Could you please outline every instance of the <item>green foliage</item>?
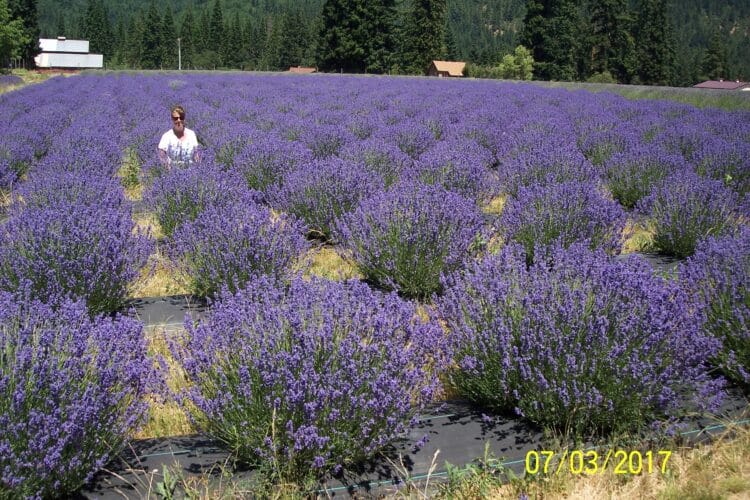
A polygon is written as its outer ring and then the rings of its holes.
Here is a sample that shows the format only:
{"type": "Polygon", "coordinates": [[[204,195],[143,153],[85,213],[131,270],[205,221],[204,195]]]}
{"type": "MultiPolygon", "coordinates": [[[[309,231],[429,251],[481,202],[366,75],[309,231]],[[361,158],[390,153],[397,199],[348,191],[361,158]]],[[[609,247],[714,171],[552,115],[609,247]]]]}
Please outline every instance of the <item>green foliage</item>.
{"type": "Polygon", "coordinates": [[[703,72],[707,79],[717,80],[719,79],[728,78],[729,74],[727,60],[727,51],[723,33],[718,29],[711,38],[704,56],[702,68],[703,72]]]}
{"type": "Polygon", "coordinates": [[[23,28],[23,22],[19,19],[12,19],[6,0],[0,0],[0,69],[6,68],[10,59],[21,56],[23,48],[28,40],[23,28]]]}
{"type": "Polygon", "coordinates": [[[614,84],[618,82],[613,76],[608,70],[604,70],[603,72],[595,73],[585,80],[590,83],[597,83],[614,84]]]}
{"type": "Polygon", "coordinates": [[[546,80],[561,80],[568,81],[575,80],[577,75],[576,60],[576,54],[579,48],[581,34],[579,28],[580,20],[576,2],[569,0],[558,0],[545,2],[530,1],[528,7],[521,39],[523,45],[530,48],[535,62],[536,74],[538,78],[546,80]]]}
{"type": "Polygon", "coordinates": [[[404,48],[402,57],[404,66],[410,73],[425,74],[432,60],[443,60],[446,52],[443,43],[445,37],[444,32],[446,24],[447,4],[446,0],[414,0],[412,8],[405,21],[404,48]]]}
{"type": "Polygon", "coordinates": [[[667,14],[667,0],[639,0],[636,26],[634,30],[634,35],[636,42],[636,52],[639,63],[638,76],[641,83],[652,85],[670,85],[675,78],[675,43],[673,29],[667,14]]]}
{"type": "Polygon", "coordinates": [[[519,44],[516,48],[513,54],[506,54],[503,58],[499,66],[499,71],[503,79],[527,80],[531,80],[533,73],[534,60],[530,51],[519,44]]]}

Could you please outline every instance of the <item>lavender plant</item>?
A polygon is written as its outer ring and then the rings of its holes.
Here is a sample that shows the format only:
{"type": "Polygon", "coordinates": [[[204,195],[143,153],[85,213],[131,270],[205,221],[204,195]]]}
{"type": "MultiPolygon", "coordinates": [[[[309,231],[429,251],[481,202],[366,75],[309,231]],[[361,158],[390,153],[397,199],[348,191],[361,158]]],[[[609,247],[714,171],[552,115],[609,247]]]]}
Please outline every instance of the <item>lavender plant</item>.
{"type": "Polygon", "coordinates": [[[334,220],[353,209],[360,200],[383,189],[383,180],[376,173],[362,169],[352,162],[335,157],[312,162],[286,176],[281,186],[268,194],[273,206],[297,217],[306,223],[311,234],[324,240],[331,239],[334,220]]]}
{"type": "Polygon", "coordinates": [[[169,244],[168,253],[179,269],[191,278],[191,292],[198,296],[212,296],[225,286],[232,294],[244,287],[251,277],[258,274],[270,275],[287,280],[292,275],[292,266],[309,245],[304,236],[305,228],[293,217],[283,215],[274,216],[269,209],[248,200],[229,206],[207,207],[195,220],[181,225],[175,232],[169,244]]]}
{"type": "Polygon", "coordinates": [[[171,236],[177,227],[184,223],[195,219],[206,207],[214,205],[230,205],[240,200],[245,200],[249,197],[259,199],[260,196],[249,190],[238,175],[223,170],[205,161],[184,169],[173,169],[160,178],[155,179],[154,183],[144,194],[144,202],[155,214],[165,236],[171,236]]]}
{"type": "Polygon", "coordinates": [[[294,279],[287,288],[264,276],[235,295],[226,295],[213,307],[208,318],[197,325],[186,323],[186,337],[172,346],[172,353],[184,368],[192,386],[181,400],[200,429],[226,444],[243,461],[270,469],[278,481],[299,481],[331,471],[337,473],[386,447],[416,422],[414,417],[439,391],[437,373],[445,364],[445,339],[437,323],[419,321],[414,305],[395,297],[374,292],[362,283],[294,279]]]}
{"type": "Polygon", "coordinates": [[[355,210],[341,218],[336,227],[339,238],[367,279],[380,286],[398,291],[406,296],[424,298],[440,290],[440,274],[458,269],[468,259],[482,235],[483,219],[475,203],[441,187],[404,182],[361,202],[355,210]]]}
{"type": "Polygon", "coordinates": [[[579,242],[566,249],[556,246],[547,257],[539,258],[527,270],[523,248],[510,243],[498,253],[472,265],[462,274],[455,273],[446,280],[446,293],[437,306],[453,335],[456,369],[449,373],[450,384],[461,395],[497,411],[513,412],[547,428],[582,436],[592,432],[633,431],[660,418],[679,414],[683,401],[681,394],[690,387],[699,406],[714,411],[722,395],[722,382],[709,376],[709,361],[720,349],[719,342],[701,331],[702,316],[695,314],[688,296],[674,283],[655,276],[645,261],[636,258],[612,262],[602,250],[591,250],[579,242]]]}
{"type": "Polygon", "coordinates": [[[411,175],[426,184],[438,184],[467,198],[475,200],[481,203],[489,201],[492,197],[498,193],[499,188],[496,176],[490,169],[494,159],[490,151],[467,138],[462,140],[448,140],[442,141],[429,151],[423,154],[415,164],[413,174],[408,171],[405,175],[411,175]]]}
{"type": "Polygon", "coordinates": [[[92,479],[95,473],[119,452],[128,438],[146,418],[148,408],[143,397],[159,383],[152,361],[147,357],[142,324],[131,318],[89,317],[85,303],[63,301],[57,310],[36,301],[19,300],[4,292],[0,292],[0,448],[0,498],[50,498],[70,495],[92,479]]]}
{"type": "Polygon", "coordinates": [[[11,217],[4,225],[0,238],[0,290],[14,292],[26,289],[32,297],[46,302],[68,297],[85,300],[92,314],[115,311],[125,304],[130,284],[138,275],[153,247],[153,242],[146,234],[134,231],[134,224],[129,210],[87,206],[82,204],[61,203],[51,207],[29,207],[11,217]]]}
{"type": "Polygon", "coordinates": [[[737,194],[726,186],[721,180],[702,178],[692,171],[681,171],[667,177],[658,185],[654,187],[650,195],[640,201],[637,207],[640,212],[651,220],[654,229],[653,244],[659,252],[680,257],[687,257],[693,254],[698,243],[709,236],[717,237],[734,233],[741,223],[741,218],[750,216],[747,204],[742,204],[737,194]]]}
{"type": "Polygon", "coordinates": [[[535,249],[542,248],[557,242],[566,247],[577,241],[588,240],[590,248],[602,248],[609,253],[619,253],[622,244],[627,215],[619,204],[605,196],[595,185],[583,182],[567,182],[565,183],[519,189],[517,197],[509,199],[500,218],[500,226],[506,238],[518,242],[524,247],[529,264],[534,259],[535,249]]]}
{"type": "Polygon", "coordinates": [[[708,333],[721,341],[723,346],[715,361],[731,379],[750,387],[750,228],[744,227],[737,235],[718,238],[710,237],[699,244],[694,255],[680,265],[680,280],[686,289],[697,298],[699,304],[706,309],[707,321],[704,328],[708,333]]]}
{"type": "Polygon", "coordinates": [[[603,165],[608,186],[614,198],[623,206],[628,209],[632,209],[643,198],[649,195],[653,187],[673,172],[688,168],[682,156],[668,153],[659,147],[652,145],[646,145],[615,154],[603,165]]]}
{"type": "Polygon", "coordinates": [[[256,137],[254,141],[237,154],[234,160],[236,169],[245,179],[249,188],[262,192],[274,185],[279,184],[287,173],[312,160],[311,154],[304,145],[296,142],[290,142],[271,134],[265,134],[261,137],[256,137]]]}

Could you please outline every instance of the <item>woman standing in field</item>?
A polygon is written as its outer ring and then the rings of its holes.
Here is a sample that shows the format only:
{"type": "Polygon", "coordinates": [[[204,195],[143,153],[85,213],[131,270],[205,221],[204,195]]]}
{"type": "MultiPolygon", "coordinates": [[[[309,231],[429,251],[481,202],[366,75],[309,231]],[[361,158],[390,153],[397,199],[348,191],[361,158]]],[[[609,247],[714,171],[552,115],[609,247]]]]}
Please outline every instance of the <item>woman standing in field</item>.
{"type": "Polygon", "coordinates": [[[158,146],[160,163],[168,170],[173,166],[188,166],[195,162],[199,161],[199,146],[196,135],[194,131],[185,127],[185,111],[182,106],[178,105],[171,108],[171,117],[173,124],[173,128],[163,134],[158,146]]]}

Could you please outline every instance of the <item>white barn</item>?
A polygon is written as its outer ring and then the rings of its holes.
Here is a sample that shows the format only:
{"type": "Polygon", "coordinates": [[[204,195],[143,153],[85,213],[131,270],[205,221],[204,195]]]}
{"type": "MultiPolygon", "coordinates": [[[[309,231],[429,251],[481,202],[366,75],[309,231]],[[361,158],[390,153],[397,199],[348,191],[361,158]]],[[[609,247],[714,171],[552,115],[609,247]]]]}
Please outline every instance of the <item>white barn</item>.
{"type": "Polygon", "coordinates": [[[40,43],[41,53],[34,58],[38,68],[67,68],[78,69],[99,68],[103,68],[103,54],[89,54],[89,40],[69,40],[64,37],[59,37],[55,39],[40,39],[40,43]]]}

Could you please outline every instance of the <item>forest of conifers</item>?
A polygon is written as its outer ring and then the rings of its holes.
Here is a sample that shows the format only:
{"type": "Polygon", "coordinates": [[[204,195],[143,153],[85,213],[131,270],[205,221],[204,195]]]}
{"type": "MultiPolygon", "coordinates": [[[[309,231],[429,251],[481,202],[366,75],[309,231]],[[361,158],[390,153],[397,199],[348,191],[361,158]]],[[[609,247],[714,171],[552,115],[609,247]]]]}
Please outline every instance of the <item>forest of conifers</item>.
{"type": "Polygon", "coordinates": [[[535,60],[534,78],[582,81],[605,74],[623,83],[690,85],[709,78],[750,79],[750,3],[745,0],[587,0],[582,2],[538,0],[310,0],[302,3],[290,0],[177,0],[156,3],[151,0],[38,0],[39,26],[42,37],[63,36],[90,39],[92,52],[104,53],[107,68],[177,68],[177,37],[180,41],[182,68],[282,70],[294,65],[311,65],[325,71],[392,73],[421,73],[427,60],[440,58],[462,60],[485,66],[495,65],[518,45],[543,44],[544,50],[531,47],[535,60]],[[655,13],[662,9],[665,17],[661,23],[655,13]]]}

